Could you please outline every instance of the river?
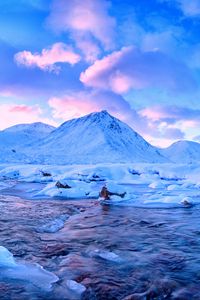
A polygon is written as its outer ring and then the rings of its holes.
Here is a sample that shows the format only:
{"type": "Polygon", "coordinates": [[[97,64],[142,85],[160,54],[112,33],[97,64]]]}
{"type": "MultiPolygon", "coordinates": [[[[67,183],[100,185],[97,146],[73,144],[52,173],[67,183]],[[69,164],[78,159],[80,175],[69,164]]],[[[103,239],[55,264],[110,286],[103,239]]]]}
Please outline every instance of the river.
{"type": "MultiPolygon", "coordinates": [[[[166,299],[182,300],[187,299],[200,299],[200,208],[196,206],[190,208],[156,209],[149,209],[120,206],[102,205],[96,200],[78,200],[44,199],[31,200],[25,190],[30,190],[31,184],[25,183],[20,183],[20,189],[12,188],[0,192],[0,245],[6,247],[14,256],[16,260],[22,262],[39,264],[59,277],[59,281],[53,284],[51,291],[47,291],[31,284],[27,281],[7,279],[3,276],[4,269],[0,267],[0,299],[9,300],[47,299],[52,300],[78,299],[91,300],[153,299],[161,300],[166,299]],[[86,287],[86,291],[80,295],[68,289],[66,283],[70,278],[86,287]],[[57,230],[48,232],[48,228],[44,230],[45,225],[60,218],[63,220],[63,226],[57,230]]],[[[32,185],[34,190],[38,185],[32,185]]]]}

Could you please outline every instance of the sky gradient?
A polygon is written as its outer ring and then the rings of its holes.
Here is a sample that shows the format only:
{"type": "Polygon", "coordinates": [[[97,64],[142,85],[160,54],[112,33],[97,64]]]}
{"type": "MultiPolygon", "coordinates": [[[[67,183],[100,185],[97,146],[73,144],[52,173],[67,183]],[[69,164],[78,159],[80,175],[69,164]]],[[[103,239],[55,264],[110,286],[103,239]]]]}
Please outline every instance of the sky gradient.
{"type": "Polygon", "coordinates": [[[192,0],[90,0],[1,0],[0,6],[0,129],[19,123],[28,123],[40,121],[57,126],[63,122],[72,118],[81,116],[94,111],[106,110],[127,123],[153,145],[163,147],[181,139],[200,141],[200,33],[200,0],[192,0]]]}

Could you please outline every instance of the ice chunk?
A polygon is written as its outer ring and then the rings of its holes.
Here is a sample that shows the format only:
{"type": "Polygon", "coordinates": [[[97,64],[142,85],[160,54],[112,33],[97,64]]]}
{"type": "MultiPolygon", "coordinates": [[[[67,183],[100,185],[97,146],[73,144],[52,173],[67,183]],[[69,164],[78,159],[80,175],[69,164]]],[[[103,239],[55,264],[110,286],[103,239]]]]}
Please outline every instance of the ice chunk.
{"type": "Polygon", "coordinates": [[[44,269],[43,268],[43,267],[38,264],[32,264],[20,263],[16,262],[11,252],[8,251],[5,247],[1,246],[0,247],[0,270],[1,276],[3,279],[7,279],[18,280],[28,282],[37,287],[46,290],[51,290],[52,284],[58,281],[59,279],[56,275],[44,269]]]}
{"type": "Polygon", "coordinates": [[[98,194],[93,192],[95,192],[93,183],[88,183],[81,181],[70,180],[66,181],[62,181],[58,181],[63,183],[61,184],[66,184],[70,186],[70,188],[58,188],[55,184],[55,182],[53,183],[48,184],[44,189],[35,195],[35,196],[46,195],[52,197],[60,197],[68,199],[78,199],[85,198],[83,199],[90,198],[98,198],[98,194]]]}
{"type": "Polygon", "coordinates": [[[64,227],[65,222],[69,217],[69,215],[61,215],[60,217],[56,218],[55,219],[48,222],[35,230],[38,232],[41,233],[54,233],[58,231],[64,227]]]}
{"type": "Polygon", "coordinates": [[[95,250],[89,251],[89,255],[92,257],[99,257],[106,260],[119,263],[120,262],[122,262],[122,260],[119,255],[118,255],[113,252],[104,250],[96,249],[95,250]]]}
{"type": "Polygon", "coordinates": [[[169,191],[176,190],[181,188],[180,185],[174,184],[170,185],[167,187],[168,192],[169,191]]]}
{"type": "Polygon", "coordinates": [[[165,188],[165,185],[161,182],[159,181],[155,181],[150,184],[149,185],[150,188],[154,189],[158,189],[165,188]]]}
{"type": "Polygon", "coordinates": [[[111,192],[113,193],[122,194],[126,192],[126,190],[124,186],[117,184],[116,183],[112,181],[108,181],[106,184],[107,189],[111,192]]]}
{"type": "Polygon", "coordinates": [[[0,247],[0,268],[5,267],[12,267],[16,266],[16,264],[13,256],[11,252],[8,251],[5,247],[1,246],[0,247]]]}
{"type": "Polygon", "coordinates": [[[67,280],[67,282],[66,283],[68,288],[72,291],[80,295],[86,290],[86,287],[83,285],[73,280],[67,280]]]}

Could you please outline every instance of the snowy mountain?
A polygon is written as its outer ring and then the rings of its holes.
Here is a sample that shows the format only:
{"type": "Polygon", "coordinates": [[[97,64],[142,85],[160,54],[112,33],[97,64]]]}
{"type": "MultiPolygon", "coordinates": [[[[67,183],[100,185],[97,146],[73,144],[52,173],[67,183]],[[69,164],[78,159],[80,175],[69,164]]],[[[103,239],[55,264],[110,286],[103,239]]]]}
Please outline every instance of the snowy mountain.
{"type": "Polygon", "coordinates": [[[147,143],[143,138],[127,125],[109,114],[107,111],[101,111],[103,112],[92,113],[86,116],[68,121],[63,124],[52,132],[45,138],[38,142],[33,144],[24,151],[27,156],[31,156],[31,161],[36,163],[59,164],[85,164],[89,163],[114,162],[165,162],[166,160],[159,152],[156,148],[147,143]]]}
{"type": "Polygon", "coordinates": [[[38,123],[26,124],[21,124],[13,126],[2,131],[0,131],[0,161],[3,162],[21,161],[25,160],[26,156],[26,155],[21,153],[26,146],[31,145],[31,146],[37,141],[41,139],[43,139],[51,132],[55,129],[54,127],[43,123],[37,122],[38,123]]]}
{"type": "Polygon", "coordinates": [[[183,163],[187,164],[189,163],[200,162],[200,143],[189,141],[179,141],[172,144],[172,145],[167,148],[163,149],[160,150],[160,153],[171,161],[177,163],[183,163]]]}

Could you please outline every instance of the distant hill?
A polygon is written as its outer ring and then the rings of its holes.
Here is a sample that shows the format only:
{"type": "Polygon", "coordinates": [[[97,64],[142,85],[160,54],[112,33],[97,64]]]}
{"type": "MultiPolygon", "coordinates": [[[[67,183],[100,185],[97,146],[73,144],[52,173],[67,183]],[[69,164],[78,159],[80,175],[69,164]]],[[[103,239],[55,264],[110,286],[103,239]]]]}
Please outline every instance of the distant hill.
{"type": "Polygon", "coordinates": [[[162,149],[160,151],[161,154],[166,157],[171,161],[177,163],[184,163],[188,164],[189,163],[200,162],[200,143],[189,141],[179,141],[174,143],[170,146],[168,148],[162,149]]]}

